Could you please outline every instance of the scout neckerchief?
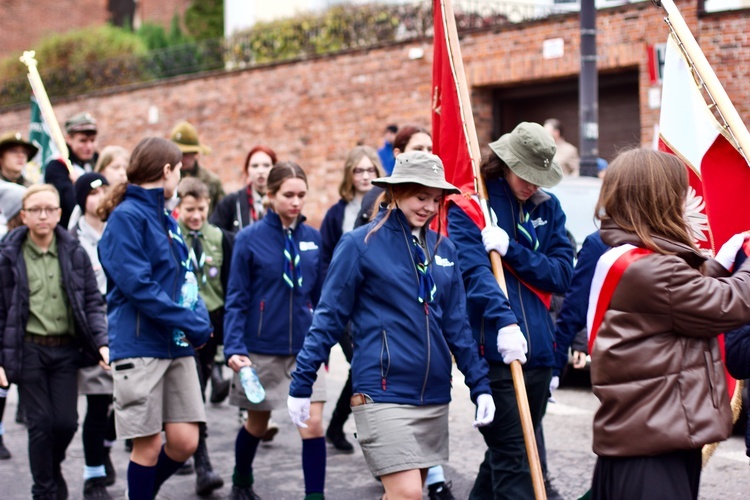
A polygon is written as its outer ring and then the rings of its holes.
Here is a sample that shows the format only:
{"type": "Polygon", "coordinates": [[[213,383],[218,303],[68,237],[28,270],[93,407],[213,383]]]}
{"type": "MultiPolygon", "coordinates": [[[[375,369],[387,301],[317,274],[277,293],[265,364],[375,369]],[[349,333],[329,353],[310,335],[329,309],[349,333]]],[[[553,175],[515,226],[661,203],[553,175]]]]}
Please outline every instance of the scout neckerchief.
{"type": "Polygon", "coordinates": [[[201,240],[202,235],[202,231],[190,231],[189,233],[192,238],[192,247],[190,251],[190,259],[196,274],[200,276],[202,285],[206,286],[207,279],[204,270],[206,259],[201,240]]]}
{"type": "Polygon", "coordinates": [[[302,275],[300,257],[295,243],[293,237],[291,228],[285,228],[285,241],[283,278],[287,285],[293,289],[295,286],[295,277],[296,279],[296,286],[301,289],[302,283],[302,275]]]}
{"type": "Polygon", "coordinates": [[[436,293],[436,285],[429,268],[429,262],[420,244],[419,240],[416,236],[412,236],[413,244],[415,250],[412,254],[417,272],[419,285],[418,296],[419,303],[428,303],[433,301],[436,293]]]}
{"type": "Polygon", "coordinates": [[[591,286],[587,318],[588,344],[588,351],[591,356],[594,343],[605,314],[609,307],[615,290],[628,266],[641,258],[654,253],[652,250],[636,247],[628,243],[611,249],[601,256],[597,263],[591,286]]]}
{"type": "Polygon", "coordinates": [[[517,224],[518,241],[520,244],[533,251],[537,251],[539,247],[537,236],[533,223],[530,219],[530,212],[524,213],[522,206],[520,209],[520,220],[517,224]]]}
{"type": "MultiPolygon", "coordinates": [[[[182,236],[181,231],[177,222],[165,208],[163,216],[166,221],[168,231],[168,235],[176,250],[180,261],[180,265],[186,270],[184,281],[180,289],[179,305],[188,309],[193,309],[198,300],[198,290],[197,281],[193,270],[192,261],[190,257],[190,252],[182,236]]],[[[187,341],[184,332],[178,328],[173,331],[173,339],[176,345],[180,347],[186,347],[190,345],[187,341]]]]}

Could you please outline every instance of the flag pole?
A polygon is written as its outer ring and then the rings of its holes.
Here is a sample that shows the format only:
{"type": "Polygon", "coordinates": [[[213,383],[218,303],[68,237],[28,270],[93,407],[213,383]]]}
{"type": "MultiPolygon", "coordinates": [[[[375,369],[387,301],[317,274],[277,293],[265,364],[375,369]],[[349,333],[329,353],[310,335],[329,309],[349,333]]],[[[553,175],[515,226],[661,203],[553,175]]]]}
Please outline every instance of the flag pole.
{"type": "MultiPolygon", "coordinates": [[[[467,143],[472,165],[476,190],[486,225],[494,225],[489,210],[487,189],[479,167],[481,156],[476,128],[470,105],[470,98],[463,63],[452,4],[450,0],[440,0],[443,17],[443,28],[447,36],[447,49],[456,84],[462,124],[467,143]]],[[[530,411],[521,362],[515,360],[510,365],[531,474],[536,499],[546,499],[546,493],[530,411]]],[[[501,258],[497,251],[491,251],[490,256],[493,273],[503,293],[508,296],[501,258]]]]}
{"type": "Polygon", "coordinates": [[[724,121],[722,125],[728,131],[731,141],[748,163],[750,164],[750,133],[747,128],[701,49],[679,11],[673,0],[653,0],[656,4],[661,6],[667,13],[666,20],[670,28],[677,38],[690,61],[695,71],[713,100],[719,113],[724,121]]]}
{"type": "Polygon", "coordinates": [[[20,59],[28,68],[28,79],[44,120],[49,126],[52,139],[55,143],[62,158],[61,159],[67,166],[69,174],[73,173],[72,165],[69,159],[69,151],[64,136],[57,120],[53,109],[37,68],[38,63],[35,58],[35,51],[25,51],[20,59]]]}

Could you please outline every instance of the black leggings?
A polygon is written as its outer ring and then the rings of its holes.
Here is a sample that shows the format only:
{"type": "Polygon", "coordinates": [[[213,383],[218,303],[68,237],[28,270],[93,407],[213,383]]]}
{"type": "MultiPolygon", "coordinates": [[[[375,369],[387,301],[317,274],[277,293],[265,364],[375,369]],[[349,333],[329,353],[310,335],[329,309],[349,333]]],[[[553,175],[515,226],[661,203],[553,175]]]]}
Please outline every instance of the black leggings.
{"type": "Polygon", "coordinates": [[[105,460],[105,453],[104,444],[105,440],[115,440],[114,412],[109,410],[112,403],[112,395],[102,394],[95,395],[87,395],[87,412],[84,421],[82,431],[82,439],[86,465],[92,467],[103,465],[105,460]]]}

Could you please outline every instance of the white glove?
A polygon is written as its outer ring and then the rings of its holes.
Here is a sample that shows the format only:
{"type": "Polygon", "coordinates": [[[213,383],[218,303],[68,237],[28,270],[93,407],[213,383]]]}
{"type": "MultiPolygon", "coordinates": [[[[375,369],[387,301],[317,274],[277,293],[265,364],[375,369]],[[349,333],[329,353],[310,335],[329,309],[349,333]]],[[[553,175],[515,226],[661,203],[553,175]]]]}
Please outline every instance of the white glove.
{"type": "Polygon", "coordinates": [[[300,428],[305,428],[309,427],[305,423],[310,417],[310,398],[297,398],[289,395],[287,402],[288,412],[293,423],[300,428]]]}
{"type": "Polygon", "coordinates": [[[473,423],[474,428],[482,427],[490,424],[493,422],[496,409],[493,398],[491,394],[480,394],[477,398],[477,404],[476,419],[473,423]]]}
{"type": "Polygon", "coordinates": [[[512,361],[517,360],[524,364],[527,359],[525,355],[528,351],[527,342],[519,326],[517,325],[510,325],[499,329],[497,340],[498,351],[502,356],[504,363],[509,365],[512,361]]]}
{"type": "Polygon", "coordinates": [[[741,233],[733,236],[726,242],[724,244],[716,255],[715,260],[719,262],[724,268],[730,271],[733,266],[737,254],[742,247],[748,235],[741,233]]]}
{"type": "Polygon", "coordinates": [[[502,256],[504,257],[507,252],[509,244],[509,237],[505,230],[496,226],[486,226],[482,231],[482,237],[483,243],[487,252],[496,251],[502,256]]]}
{"type": "Polygon", "coordinates": [[[560,381],[558,376],[553,376],[551,379],[549,387],[549,392],[551,393],[558,389],[560,381]]]}

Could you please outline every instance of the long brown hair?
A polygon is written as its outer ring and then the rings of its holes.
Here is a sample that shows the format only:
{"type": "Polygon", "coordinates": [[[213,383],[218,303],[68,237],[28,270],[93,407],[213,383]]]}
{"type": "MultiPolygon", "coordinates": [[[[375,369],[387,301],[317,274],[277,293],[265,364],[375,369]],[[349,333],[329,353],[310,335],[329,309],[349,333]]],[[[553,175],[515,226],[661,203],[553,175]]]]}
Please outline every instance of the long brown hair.
{"type": "Polygon", "coordinates": [[[162,179],[165,165],[170,164],[170,169],[174,169],[176,165],[182,161],[182,153],[173,142],[159,137],[148,137],[141,140],[136,146],[131,155],[127,171],[128,182],[117,185],[111,188],[97,210],[97,215],[103,220],[107,220],[112,211],[123,201],[128,184],[141,185],[162,179]]]}
{"type": "Polygon", "coordinates": [[[374,177],[381,177],[383,174],[381,163],[377,152],[374,148],[367,146],[356,146],[347,155],[344,165],[344,176],[339,187],[339,194],[341,198],[347,202],[353,201],[355,194],[355,190],[353,181],[354,175],[353,171],[365,156],[371,161],[377,172],[374,177]]]}
{"type": "Polygon", "coordinates": [[[649,249],[662,254],[670,253],[659,247],[654,240],[656,235],[688,246],[697,250],[692,238],[685,215],[685,203],[688,185],[688,178],[685,165],[674,155],[643,148],[638,148],[621,152],[610,164],[603,182],[596,210],[597,218],[602,221],[610,220],[627,232],[635,233],[649,249]]]}

